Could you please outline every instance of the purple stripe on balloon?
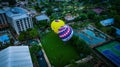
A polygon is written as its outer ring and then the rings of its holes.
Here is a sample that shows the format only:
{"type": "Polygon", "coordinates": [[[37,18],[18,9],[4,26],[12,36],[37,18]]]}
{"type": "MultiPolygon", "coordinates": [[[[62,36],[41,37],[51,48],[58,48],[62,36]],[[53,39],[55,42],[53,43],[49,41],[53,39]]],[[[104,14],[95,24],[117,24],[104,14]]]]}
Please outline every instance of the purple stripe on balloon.
{"type": "Polygon", "coordinates": [[[70,28],[68,28],[68,30],[64,33],[61,35],[59,35],[61,38],[64,37],[70,33],[70,28]]]}
{"type": "Polygon", "coordinates": [[[58,34],[60,35],[64,33],[68,30],[68,27],[65,27],[65,29],[61,31],[60,30],[58,34]]]}
{"type": "Polygon", "coordinates": [[[58,30],[61,31],[65,29],[65,27],[62,27],[58,30]]]}
{"type": "Polygon", "coordinates": [[[68,34],[67,32],[67,35],[63,37],[60,37],[60,35],[58,36],[62,39],[65,39],[69,37],[69,35],[70,37],[73,31],[72,28],[68,34]]]}

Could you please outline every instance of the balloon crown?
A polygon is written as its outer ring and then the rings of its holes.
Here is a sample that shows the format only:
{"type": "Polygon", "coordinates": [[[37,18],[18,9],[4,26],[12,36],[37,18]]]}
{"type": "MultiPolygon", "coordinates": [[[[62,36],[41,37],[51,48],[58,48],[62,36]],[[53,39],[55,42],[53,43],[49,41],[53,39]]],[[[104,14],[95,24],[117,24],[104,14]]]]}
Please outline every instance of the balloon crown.
{"type": "Polygon", "coordinates": [[[59,22],[59,20],[55,20],[55,22],[59,22]]]}

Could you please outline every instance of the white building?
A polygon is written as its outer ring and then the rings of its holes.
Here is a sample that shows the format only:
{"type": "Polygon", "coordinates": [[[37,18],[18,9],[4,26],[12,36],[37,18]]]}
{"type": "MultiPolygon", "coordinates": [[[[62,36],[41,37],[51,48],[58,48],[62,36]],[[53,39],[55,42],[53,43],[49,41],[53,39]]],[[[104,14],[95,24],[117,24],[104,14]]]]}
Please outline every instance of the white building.
{"type": "Polygon", "coordinates": [[[11,46],[7,48],[0,51],[0,67],[33,67],[33,65],[29,50],[29,47],[27,46],[11,46]]]}
{"type": "Polygon", "coordinates": [[[7,24],[8,23],[6,15],[4,10],[0,10],[0,24],[7,24]]]}
{"type": "Polygon", "coordinates": [[[33,24],[31,16],[30,16],[28,11],[22,8],[18,7],[14,7],[14,8],[7,9],[6,16],[7,14],[8,20],[11,25],[15,30],[18,35],[19,35],[21,31],[25,31],[30,28],[33,28],[33,24]]]}
{"type": "Polygon", "coordinates": [[[47,20],[45,21],[50,22],[50,19],[47,15],[43,14],[35,17],[38,23],[38,21],[47,20]]]}

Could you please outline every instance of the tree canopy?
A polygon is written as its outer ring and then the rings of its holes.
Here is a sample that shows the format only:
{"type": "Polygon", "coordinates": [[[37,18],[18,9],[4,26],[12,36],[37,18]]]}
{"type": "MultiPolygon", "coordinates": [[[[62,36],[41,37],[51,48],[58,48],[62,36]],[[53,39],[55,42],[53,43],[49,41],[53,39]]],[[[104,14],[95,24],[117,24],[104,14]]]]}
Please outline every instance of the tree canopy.
{"type": "Polygon", "coordinates": [[[37,30],[38,29],[32,28],[34,29],[29,29],[26,31],[22,31],[19,36],[18,39],[21,41],[32,39],[36,38],[39,34],[37,30]]]}

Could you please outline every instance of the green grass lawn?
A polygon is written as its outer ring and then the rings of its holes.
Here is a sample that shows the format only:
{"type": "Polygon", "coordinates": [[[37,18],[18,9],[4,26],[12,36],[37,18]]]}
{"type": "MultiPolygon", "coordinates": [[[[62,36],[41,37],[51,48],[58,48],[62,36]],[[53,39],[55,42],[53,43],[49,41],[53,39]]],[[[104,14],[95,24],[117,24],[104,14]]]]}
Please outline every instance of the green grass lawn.
{"type": "Polygon", "coordinates": [[[53,32],[50,32],[48,33],[44,36],[42,37],[41,42],[44,49],[47,55],[49,60],[50,60],[50,63],[56,67],[62,67],[68,64],[72,61],[75,60],[79,60],[79,58],[80,58],[78,53],[77,52],[74,48],[74,47],[69,44],[69,45],[64,43],[58,36],[58,35],[53,32]]]}

